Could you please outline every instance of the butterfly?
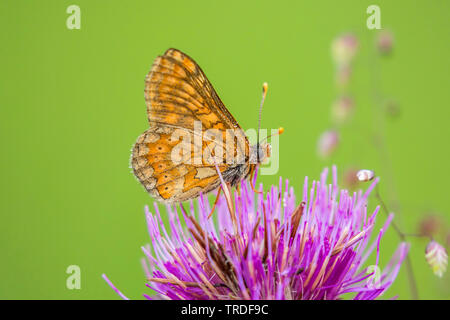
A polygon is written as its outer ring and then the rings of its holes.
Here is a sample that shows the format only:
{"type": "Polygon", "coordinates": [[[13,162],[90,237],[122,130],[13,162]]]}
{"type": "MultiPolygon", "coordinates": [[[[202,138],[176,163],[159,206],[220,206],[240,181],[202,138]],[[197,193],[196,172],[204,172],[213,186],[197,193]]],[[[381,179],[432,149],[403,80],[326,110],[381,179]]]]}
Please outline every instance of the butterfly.
{"type": "MultiPolygon", "coordinates": [[[[270,156],[270,144],[260,142],[251,147],[247,137],[237,122],[225,106],[202,70],[196,62],[185,53],[172,48],[156,58],[145,80],[145,99],[150,127],[139,136],[132,150],[131,165],[135,175],[147,191],[154,199],[167,203],[178,203],[198,197],[201,193],[206,194],[218,188],[221,184],[220,173],[224,181],[232,187],[237,185],[244,179],[253,176],[257,166],[270,156]],[[216,134],[207,136],[211,131],[216,134]]],[[[266,84],[263,88],[263,102],[267,88],[266,84]]]]}

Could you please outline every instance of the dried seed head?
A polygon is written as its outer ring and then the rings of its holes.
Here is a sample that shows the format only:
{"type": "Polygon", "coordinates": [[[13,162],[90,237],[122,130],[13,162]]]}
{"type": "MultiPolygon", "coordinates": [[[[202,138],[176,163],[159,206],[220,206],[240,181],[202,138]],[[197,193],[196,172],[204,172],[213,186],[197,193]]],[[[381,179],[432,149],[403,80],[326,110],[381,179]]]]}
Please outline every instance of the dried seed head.
{"type": "Polygon", "coordinates": [[[442,219],[437,215],[435,214],[429,214],[423,218],[419,223],[418,229],[420,234],[431,238],[432,237],[436,235],[440,230],[443,223],[442,219]]]}
{"type": "Polygon", "coordinates": [[[437,277],[442,277],[445,272],[447,268],[448,262],[448,256],[445,248],[438,243],[432,239],[427,246],[425,252],[425,257],[433,272],[437,277]]]}
{"type": "Polygon", "coordinates": [[[332,120],[336,123],[340,124],[344,123],[350,119],[353,113],[354,107],[354,102],[352,98],[348,96],[343,96],[339,98],[333,103],[331,112],[332,120]]]}
{"type": "Polygon", "coordinates": [[[358,40],[355,35],[349,33],[340,36],[333,40],[332,47],[332,57],[334,61],[337,65],[342,65],[349,64],[353,59],[357,51],[359,45],[358,40]]]}
{"type": "Polygon", "coordinates": [[[364,169],[363,170],[359,170],[356,175],[359,181],[365,182],[373,180],[374,176],[374,172],[370,170],[364,169]]]}
{"type": "Polygon", "coordinates": [[[337,131],[333,130],[329,130],[322,133],[323,134],[319,137],[318,146],[318,153],[320,157],[325,158],[329,157],[336,149],[338,145],[339,141],[339,135],[337,131]]]}
{"type": "Polygon", "coordinates": [[[353,167],[349,167],[344,171],[343,182],[344,186],[348,189],[351,190],[355,190],[358,186],[360,182],[357,176],[358,170],[357,168],[353,167]]]}
{"type": "Polygon", "coordinates": [[[378,51],[382,54],[386,55],[392,52],[393,44],[393,36],[391,32],[387,31],[384,30],[379,33],[376,40],[376,44],[378,51]]]}

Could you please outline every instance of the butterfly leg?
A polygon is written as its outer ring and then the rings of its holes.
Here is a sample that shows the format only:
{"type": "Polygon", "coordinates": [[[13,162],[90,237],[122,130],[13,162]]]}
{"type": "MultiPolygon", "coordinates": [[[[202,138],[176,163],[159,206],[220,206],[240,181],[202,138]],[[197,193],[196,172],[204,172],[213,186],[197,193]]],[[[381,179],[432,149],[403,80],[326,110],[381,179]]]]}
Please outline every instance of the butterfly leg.
{"type": "Polygon", "coordinates": [[[250,185],[251,183],[251,187],[253,191],[254,192],[259,194],[263,194],[263,192],[255,189],[255,187],[251,181],[250,185]]]}
{"type": "Polygon", "coordinates": [[[213,214],[219,199],[221,191],[222,191],[222,187],[220,185],[218,192],[216,196],[215,203],[214,201],[213,207],[209,215],[208,214],[208,219],[211,218],[212,214],[213,214]]]}
{"type": "Polygon", "coordinates": [[[261,191],[256,190],[254,185],[253,182],[255,179],[256,173],[257,175],[257,170],[254,169],[253,171],[254,171],[250,176],[250,185],[254,193],[263,194],[263,192],[261,191]]]}

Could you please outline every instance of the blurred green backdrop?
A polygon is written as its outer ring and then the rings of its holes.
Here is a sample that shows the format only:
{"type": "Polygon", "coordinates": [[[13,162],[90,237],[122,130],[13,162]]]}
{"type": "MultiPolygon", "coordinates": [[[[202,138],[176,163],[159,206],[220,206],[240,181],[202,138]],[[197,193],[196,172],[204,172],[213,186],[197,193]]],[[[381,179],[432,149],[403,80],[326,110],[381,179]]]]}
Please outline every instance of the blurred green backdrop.
{"type": "MultiPolygon", "coordinates": [[[[244,128],[255,127],[262,82],[269,82],[269,91],[263,114],[263,128],[283,127],[287,130],[281,138],[279,175],[289,178],[299,191],[305,175],[316,179],[324,166],[336,163],[341,172],[351,163],[376,170],[383,182],[383,172],[377,154],[371,145],[366,145],[353,126],[342,130],[342,144],[335,156],[327,160],[319,160],[316,154],[317,137],[330,125],[329,107],[336,95],[333,79],[334,67],[330,58],[330,45],[333,38],[345,31],[353,31],[360,38],[360,51],[357,55],[351,89],[356,101],[355,124],[359,127],[372,126],[369,55],[375,31],[366,28],[366,8],[372,4],[380,5],[382,27],[391,30],[395,37],[394,55],[381,61],[382,91],[398,100],[403,111],[399,120],[387,122],[386,133],[402,214],[400,221],[405,230],[413,232],[425,209],[432,209],[441,214],[448,226],[450,208],[448,185],[449,140],[450,2],[445,0],[397,1],[221,1],[22,1],[2,0],[0,4],[1,64],[0,95],[1,169],[0,299],[100,299],[117,297],[101,278],[103,272],[130,298],[140,298],[145,289],[140,247],[148,242],[143,208],[152,201],[129,171],[129,154],[136,137],[147,128],[146,111],[143,94],[144,79],[155,57],[170,47],[179,48],[195,58],[205,71],[226,105],[244,128]],[[80,265],[82,281],[81,290],[67,290],[66,285],[66,267],[80,265]],[[81,30],[68,30],[66,9],[71,3],[81,7],[81,30]]],[[[425,240],[412,239],[412,259],[421,298],[449,299],[449,274],[440,280],[432,274],[424,259],[425,240]]],[[[406,274],[403,269],[386,297],[410,298],[406,274]]],[[[390,230],[382,243],[382,264],[386,262],[398,244],[398,237],[390,230]]],[[[266,185],[278,181],[278,175],[260,178],[266,185]]]]}

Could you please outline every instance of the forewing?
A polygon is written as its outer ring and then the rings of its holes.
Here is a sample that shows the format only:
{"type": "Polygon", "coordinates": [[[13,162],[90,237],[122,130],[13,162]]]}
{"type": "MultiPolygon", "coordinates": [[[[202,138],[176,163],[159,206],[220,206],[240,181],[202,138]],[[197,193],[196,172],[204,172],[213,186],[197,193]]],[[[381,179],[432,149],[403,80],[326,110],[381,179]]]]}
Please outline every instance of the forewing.
{"type": "Polygon", "coordinates": [[[164,55],[156,58],[151,70],[146,78],[145,93],[148,115],[150,125],[184,128],[195,132],[195,121],[199,121],[202,125],[202,130],[215,129],[223,133],[222,141],[226,141],[226,129],[232,129],[237,139],[236,147],[244,156],[249,154],[249,144],[247,138],[237,122],[226,108],[202,70],[194,60],[177,49],[168,49],[164,55]]]}

